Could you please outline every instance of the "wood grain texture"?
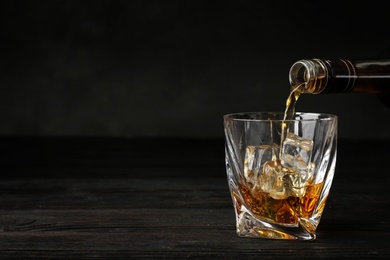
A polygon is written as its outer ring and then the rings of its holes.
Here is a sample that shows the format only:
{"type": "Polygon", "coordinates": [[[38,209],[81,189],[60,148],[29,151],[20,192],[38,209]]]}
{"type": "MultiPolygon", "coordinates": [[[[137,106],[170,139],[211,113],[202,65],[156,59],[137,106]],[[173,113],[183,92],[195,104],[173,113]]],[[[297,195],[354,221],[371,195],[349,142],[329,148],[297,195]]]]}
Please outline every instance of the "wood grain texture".
{"type": "Polygon", "coordinates": [[[317,234],[317,240],[303,242],[240,238],[235,234],[235,219],[225,173],[223,140],[145,139],[27,137],[3,137],[1,141],[6,152],[1,161],[0,195],[0,259],[61,259],[65,258],[76,259],[180,259],[185,258],[206,259],[387,259],[390,255],[390,200],[388,195],[389,171],[386,163],[390,158],[389,142],[340,141],[338,164],[332,189],[317,234]]]}

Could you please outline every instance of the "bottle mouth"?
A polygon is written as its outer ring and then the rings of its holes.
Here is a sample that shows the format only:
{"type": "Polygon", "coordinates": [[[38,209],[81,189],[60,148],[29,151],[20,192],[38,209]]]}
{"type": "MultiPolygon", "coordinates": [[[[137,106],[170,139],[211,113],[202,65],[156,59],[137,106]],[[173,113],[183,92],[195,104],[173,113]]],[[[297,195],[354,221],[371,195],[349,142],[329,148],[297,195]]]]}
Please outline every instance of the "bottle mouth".
{"type": "Polygon", "coordinates": [[[310,60],[300,60],[294,63],[291,67],[289,73],[289,80],[291,88],[295,88],[298,86],[303,85],[303,93],[308,93],[317,94],[323,92],[323,83],[324,79],[327,81],[326,77],[327,73],[326,65],[319,59],[312,59],[310,60]]]}
{"type": "Polygon", "coordinates": [[[290,69],[289,74],[289,81],[291,86],[297,86],[307,82],[310,76],[309,74],[309,70],[310,70],[307,64],[309,62],[306,60],[301,60],[296,62],[295,62],[290,69]]]}

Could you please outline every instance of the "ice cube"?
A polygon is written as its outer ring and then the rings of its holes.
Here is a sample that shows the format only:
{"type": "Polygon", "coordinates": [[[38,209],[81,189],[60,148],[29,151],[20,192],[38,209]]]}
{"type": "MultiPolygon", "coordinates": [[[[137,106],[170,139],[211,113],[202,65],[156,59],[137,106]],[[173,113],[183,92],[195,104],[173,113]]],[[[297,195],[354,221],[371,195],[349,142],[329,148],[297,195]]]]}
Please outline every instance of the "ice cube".
{"type": "Polygon", "coordinates": [[[272,198],[277,199],[284,199],[288,197],[290,193],[288,187],[288,183],[286,183],[286,177],[294,173],[292,169],[285,167],[280,163],[282,162],[278,159],[273,161],[269,161],[264,164],[264,168],[259,180],[260,184],[260,188],[263,192],[268,193],[272,198]]]}
{"type": "Polygon", "coordinates": [[[314,163],[310,163],[307,172],[297,170],[285,176],[286,184],[286,188],[291,196],[298,197],[302,197],[305,195],[306,191],[306,187],[312,182],[312,178],[314,169],[314,163]]]}
{"type": "Polygon", "coordinates": [[[293,170],[293,174],[289,174],[286,178],[286,186],[289,190],[289,193],[293,196],[300,197],[304,196],[306,191],[306,187],[312,179],[315,164],[311,162],[313,144],[313,140],[300,137],[292,133],[288,133],[283,143],[281,158],[282,165],[293,170]]]}
{"type": "Polygon", "coordinates": [[[292,133],[288,133],[283,143],[282,152],[281,156],[282,164],[286,167],[299,170],[301,172],[308,172],[309,170],[311,158],[312,156],[313,140],[300,137],[292,133]]]}
{"type": "Polygon", "coordinates": [[[256,184],[258,183],[258,179],[261,174],[263,170],[264,165],[266,162],[274,160],[276,155],[279,154],[279,146],[275,145],[261,145],[259,146],[247,146],[246,151],[244,163],[244,172],[245,178],[249,183],[256,184]]]}

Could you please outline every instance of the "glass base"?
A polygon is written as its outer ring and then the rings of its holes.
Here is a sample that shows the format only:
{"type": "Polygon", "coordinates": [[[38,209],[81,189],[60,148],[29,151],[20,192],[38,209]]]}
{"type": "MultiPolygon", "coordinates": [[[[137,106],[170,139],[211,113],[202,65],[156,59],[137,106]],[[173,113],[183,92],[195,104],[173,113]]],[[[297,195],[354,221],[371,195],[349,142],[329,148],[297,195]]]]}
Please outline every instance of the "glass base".
{"type": "Polygon", "coordinates": [[[260,238],[276,239],[293,240],[312,240],[316,239],[315,228],[313,224],[307,219],[300,218],[297,225],[282,225],[266,222],[256,217],[249,213],[247,209],[243,206],[241,206],[240,212],[237,216],[237,235],[241,237],[260,238]]]}

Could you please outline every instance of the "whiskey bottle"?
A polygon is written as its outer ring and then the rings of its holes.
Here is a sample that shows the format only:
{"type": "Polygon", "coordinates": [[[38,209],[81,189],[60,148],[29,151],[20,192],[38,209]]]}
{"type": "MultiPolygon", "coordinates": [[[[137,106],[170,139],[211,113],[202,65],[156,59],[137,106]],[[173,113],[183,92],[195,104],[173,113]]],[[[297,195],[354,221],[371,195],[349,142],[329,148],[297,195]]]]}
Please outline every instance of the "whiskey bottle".
{"type": "Polygon", "coordinates": [[[292,89],[301,85],[300,92],[303,93],[319,94],[330,93],[364,93],[377,95],[383,103],[390,107],[390,59],[380,60],[350,60],[342,59],[336,60],[314,59],[304,59],[296,62],[290,67],[289,78],[290,84],[292,89]]]}

